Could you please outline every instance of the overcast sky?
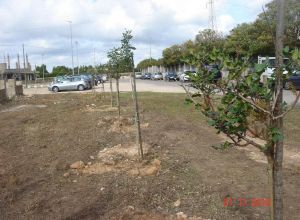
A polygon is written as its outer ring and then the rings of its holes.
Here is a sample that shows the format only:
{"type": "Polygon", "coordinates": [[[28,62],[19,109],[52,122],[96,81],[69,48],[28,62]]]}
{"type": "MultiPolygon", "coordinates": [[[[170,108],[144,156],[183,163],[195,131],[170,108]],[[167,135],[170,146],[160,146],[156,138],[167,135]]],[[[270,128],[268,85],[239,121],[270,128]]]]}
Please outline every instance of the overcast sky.
{"type": "MultiPolygon", "coordinates": [[[[79,65],[94,65],[94,47],[96,64],[107,62],[106,54],[108,50],[115,46],[119,46],[122,32],[126,29],[131,29],[134,35],[135,59],[136,63],[150,57],[150,43],[152,50],[152,58],[160,58],[163,49],[172,45],[181,43],[189,39],[193,39],[198,31],[209,27],[209,10],[207,6],[208,0],[0,0],[0,18],[1,22],[0,37],[0,60],[4,60],[4,54],[10,54],[12,67],[15,67],[17,53],[22,54],[22,44],[24,43],[26,51],[33,66],[42,64],[42,54],[44,54],[44,62],[47,66],[47,69],[51,71],[53,66],[61,65],[72,66],[71,61],[70,24],[66,21],[72,21],[74,57],[74,66],[77,66],[77,57],[76,42],[78,42],[78,49],[79,65]]],[[[263,6],[271,0],[253,0],[249,1],[239,0],[214,0],[217,29],[226,34],[239,23],[253,21],[261,11],[263,6]]]]}

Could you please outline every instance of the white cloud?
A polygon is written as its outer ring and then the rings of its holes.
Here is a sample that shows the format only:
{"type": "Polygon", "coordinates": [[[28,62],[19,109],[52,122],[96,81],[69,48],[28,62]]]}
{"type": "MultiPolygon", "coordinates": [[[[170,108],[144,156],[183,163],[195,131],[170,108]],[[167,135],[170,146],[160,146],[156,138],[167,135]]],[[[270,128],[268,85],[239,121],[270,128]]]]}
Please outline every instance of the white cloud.
{"type": "MultiPolygon", "coordinates": [[[[46,64],[51,67],[55,65],[66,65],[71,66],[70,34],[68,20],[72,20],[74,42],[79,41],[78,49],[80,64],[93,64],[93,49],[96,48],[97,62],[106,62],[106,51],[114,46],[118,46],[121,35],[125,28],[133,30],[135,45],[137,49],[135,55],[136,63],[142,59],[149,57],[149,45],[151,40],[153,57],[157,58],[161,56],[162,49],[176,43],[181,43],[189,39],[193,39],[196,33],[201,29],[208,27],[208,19],[209,11],[207,7],[207,0],[113,0],[109,1],[101,0],[28,0],[24,1],[16,0],[0,0],[0,18],[1,22],[0,39],[0,53],[10,53],[14,61],[17,53],[22,53],[22,46],[23,42],[32,63],[41,65],[41,54],[45,55],[46,64]]],[[[215,0],[215,6],[217,18],[217,26],[222,32],[227,32],[241,20],[231,13],[230,8],[233,4],[246,5],[239,10],[249,11],[252,17],[247,19],[255,18],[262,5],[270,0],[254,0],[245,2],[241,0],[230,1],[226,0],[215,0]]]]}

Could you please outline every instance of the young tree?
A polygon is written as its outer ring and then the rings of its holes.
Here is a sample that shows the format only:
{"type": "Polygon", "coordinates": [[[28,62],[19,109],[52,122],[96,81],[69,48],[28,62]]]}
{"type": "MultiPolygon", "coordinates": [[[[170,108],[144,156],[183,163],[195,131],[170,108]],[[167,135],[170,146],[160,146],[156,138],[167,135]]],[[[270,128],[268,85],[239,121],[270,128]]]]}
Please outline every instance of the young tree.
{"type": "Polygon", "coordinates": [[[298,93],[294,102],[291,106],[287,106],[282,97],[283,78],[282,74],[283,68],[287,69],[291,66],[283,66],[283,52],[288,56],[292,62],[300,64],[300,53],[298,49],[291,51],[286,48],[283,50],[282,42],[283,34],[283,11],[284,5],[283,0],[278,0],[278,10],[276,40],[276,56],[277,62],[276,73],[272,78],[268,78],[264,84],[261,83],[261,76],[268,64],[256,65],[252,71],[247,58],[234,59],[224,54],[217,50],[213,50],[210,54],[208,51],[196,54],[185,61],[198,66],[198,71],[196,75],[190,75],[192,82],[192,86],[199,92],[191,94],[185,86],[183,86],[188,95],[187,102],[194,103],[209,120],[208,123],[227,136],[230,141],[225,142],[222,147],[236,146],[245,147],[249,145],[253,145],[264,153],[268,160],[269,172],[271,202],[270,219],[283,220],[282,207],[282,192],[283,188],[282,173],[283,145],[283,118],[290,110],[294,108],[300,97],[300,92],[298,93]],[[219,68],[226,67],[229,71],[228,77],[221,80],[216,79],[219,69],[216,68],[212,69],[207,67],[207,64],[219,64],[219,68]],[[222,92],[221,100],[218,100],[216,93],[220,91],[222,92]],[[256,129],[256,124],[260,124],[263,129],[256,129]]]}
{"type": "Polygon", "coordinates": [[[142,142],[140,125],[139,112],[138,102],[136,88],[135,72],[134,67],[133,51],[136,48],[132,46],[130,42],[131,41],[133,37],[131,33],[131,31],[127,30],[123,33],[123,37],[121,41],[122,44],[121,49],[123,64],[122,66],[124,71],[132,70],[131,76],[132,94],[134,104],[135,118],[135,122],[137,130],[136,131],[136,141],[139,151],[141,158],[143,158],[143,153],[142,142]]]}
{"type": "MultiPolygon", "coordinates": [[[[120,99],[119,82],[120,76],[121,64],[122,60],[121,59],[121,55],[120,48],[114,48],[108,52],[109,64],[111,68],[112,75],[116,80],[117,99],[118,114],[119,120],[120,118],[120,99]]],[[[112,90],[112,85],[111,87],[111,92],[112,90]]]]}

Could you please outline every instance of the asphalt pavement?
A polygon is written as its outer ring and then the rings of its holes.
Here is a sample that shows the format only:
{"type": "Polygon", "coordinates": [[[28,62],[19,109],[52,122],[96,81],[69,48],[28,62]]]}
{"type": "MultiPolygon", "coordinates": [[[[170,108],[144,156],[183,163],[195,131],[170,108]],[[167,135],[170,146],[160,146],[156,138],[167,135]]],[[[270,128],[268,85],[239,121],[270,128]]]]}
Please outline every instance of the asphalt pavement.
{"type": "MultiPolygon", "coordinates": [[[[173,93],[185,93],[184,89],[181,86],[181,82],[172,82],[174,81],[169,82],[161,80],[157,81],[149,80],[145,80],[137,79],[136,81],[137,87],[137,91],[140,92],[150,92],[173,93]]],[[[35,88],[24,88],[24,94],[26,95],[41,94],[51,94],[52,92],[48,90],[47,85],[39,85],[34,87],[37,87],[35,88]]],[[[131,79],[128,78],[124,79],[120,79],[119,87],[121,92],[127,92],[131,91],[131,85],[130,80],[131,79]]],[[[289,104],[293,103],[295,99],[295,95],[290,91],[286,90],[284,90],[284,101],[285,101],[289,104]]],[[[100,86],[99,85],[95,87],[95,91],[97,92],[101,92],[103,91],[108,92],[110,91],[110,87],[109,82],[105,82],[107,83],[104,83],[104,89],[100,86]]],[[[88,93],[93,91],[91,90],[86,90],[81,92],[82,93],[88,93]]],[[[113,84],[113,90],[116,91],[116,85],[114,81],[113,84]]],[[[69,91],[67,92],[62,92],[65,93],[71,92],[74,93],[79,93],[79,91],[69,91]]],[[[300,102],[298,102],[297,105],[300,106],[300,102]]],[[[187,84],[189,83],[184,83],[187,84]]]]}

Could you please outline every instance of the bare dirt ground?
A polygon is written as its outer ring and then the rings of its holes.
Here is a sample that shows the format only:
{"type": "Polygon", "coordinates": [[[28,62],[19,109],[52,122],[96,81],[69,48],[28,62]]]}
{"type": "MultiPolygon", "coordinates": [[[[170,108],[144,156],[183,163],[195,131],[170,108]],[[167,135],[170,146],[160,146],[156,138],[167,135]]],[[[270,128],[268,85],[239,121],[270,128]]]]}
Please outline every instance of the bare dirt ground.
{"type": "MultiPolygon", "coordinates": [[[[216,150],[210,146],[220,144],[224,139],[207,125],[206,121],[196,109],[184,105],[184,94],[141,93],[140,100],[142,129],[146,155],[143,161],[138,160],[138,152],[134,147],[134,136],[132,102],[130,94],[121,93],[122,117],[122,125],[116,124],[117,110],[109,106],[110,101],[108,93],[105,98],[100,94],[64,94],[40,95],[20,98],[0,106],[0,219],[137,219],[200,219],[268,219],[268,207],[238,206],[224,207],[223,201],[225,197],[244,198],[268,198],[267,166],[260,152],[255,152],[233,148],[224,151],[216,150]]],[[[300,183],[300,167],[299,158],[300,126],[299,119],[300,109],[295,109],[287,118],[285,124],[285,140],[286,148],[284,162],[284,215],[287,220],[300,219],[300,196],[298,192],[300,183]]]]}

